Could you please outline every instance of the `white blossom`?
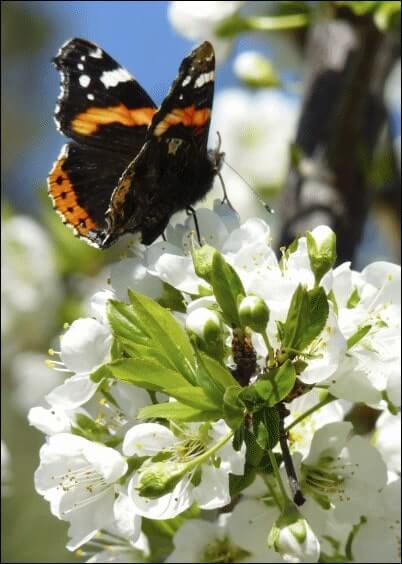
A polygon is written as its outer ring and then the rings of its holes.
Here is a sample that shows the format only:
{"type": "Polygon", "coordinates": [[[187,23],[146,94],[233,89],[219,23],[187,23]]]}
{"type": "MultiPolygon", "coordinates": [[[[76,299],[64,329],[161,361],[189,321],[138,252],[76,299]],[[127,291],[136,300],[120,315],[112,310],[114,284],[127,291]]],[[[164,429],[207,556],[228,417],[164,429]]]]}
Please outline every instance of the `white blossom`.
{"type": "Polygon", "coordinates": [[[375,446],[381,454],[386,464],[388,471],[397,475],[401,473],[401,436],[400,432],[401,426],[401,416],[400,412],[394,416],[385,410],[377,420],[373,441],[375,446]]]}
{"type": "Polygon", "coordinates": [[[175,535],[174,540],[175,549],[165,562],[172,563],[189,563],[226,561],[235,562],[258,562],[262,563],[269,562],[281,562],[280,557],[273,551],[268,548],[266,542],[267,533],[277,514],[275,510],[269,508],[261,502],[256,500],[244,500],[238,503],[232,513],[220,515],[216,522],[210,522],[199,519],[192,519],[185,522],[175,535]]]}
{"type": "Polygon", "coordinates": [[[90,374],[109,359],[112,338],[110,328],[94,319],[84,318],[75,321],[60,338],[61,349],[60,356],[64,366],[70,371],[76,373],[59,386],[50,392],[46,397],[51,406],[61,406],[65,408],[74,408],[88,401],[96,391],[98,384],[90,379],[90,374]]]}
{"type": "Polygon", "coordinates": [[[364,438],[357,436],[351,436],[352,427],[351,423],[344,422],[328,423],[316,432],[312,439],[309,454],[303,460],[301,466],[302,481],[306,494],[311,496],[324,507],[334,507],[336,519],[357,522],[361,515],[371,512],[375,512],[379,492],[386,483],[387,478],[385,465],[378,451],[364,438]]]}
{"type": "Polygon", "coordinates": [[[157,466],[154,472],[152,462],[143,464],[130,480],[128,490],[138,513],[152,519],[169,519],[181,513],[195,502],[203,509],[213,509],[227,505],[230,501],[229,488],[229,473],[241,475],[244,469],[244,447],[237,453],[225,438],[229,432],[227,425],[221,420],[211,425],[206,434],[205,427],[195,424],[182,427],[178,436],[164,426],[154,423],[139,424],[127,432],[123,445],[123,452],[128,456],[154,456],[160,452],[169,453],[169,457],[162,466],[157,466]],[[181,469],[181,474],[173,490],[158,497],[144,497],[141,487],[145,482],[144,476],[152,471],[153,481],[149,484],[156,487],[158,480],[168,480],[171,472],[177,468],[181,469]],[[216,454],[220,459],[219,466],[212,464],[213,453],[205,460],[203,455],[221,442],[221,446],[216,454]],[[194,486],[191,481],[194,471],[201,470],[199,483],[194,486]],[[198,465],[197,457],[201,459],[198,465]],[[192,468],[187,471],[187,466],[192,468]]]}
{"type": "Polygon", "coordinates": [[[67,547],[73,550],[93,537],[97,530],[105,527],[113,521],[113,507],[115,496],[115,484],[127,470],[127,464],[122,456],[116,450],[69,433],[62,433],[51,436],[40,450],[40,464],[35,473],[35,489],[49,502],[52,513],[60,519],[70,522],[69,534],[70,540],[67,547]]]}

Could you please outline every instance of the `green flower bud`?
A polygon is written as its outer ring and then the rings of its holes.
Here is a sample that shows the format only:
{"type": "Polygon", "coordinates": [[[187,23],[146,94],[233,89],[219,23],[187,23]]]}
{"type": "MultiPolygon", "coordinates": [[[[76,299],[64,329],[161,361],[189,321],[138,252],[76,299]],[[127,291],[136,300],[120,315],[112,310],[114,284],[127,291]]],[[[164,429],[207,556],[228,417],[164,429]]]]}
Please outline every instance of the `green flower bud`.
{"type": "Polygon", "coordinates": [[[167,461],[154,463],[147,467],[141,472],[139,480],[135,488],[141,496],[153,499],[160,497],[172,491],[177,484],[183,477],[187,470],[187,464],[183,463],[167,461]]]}
{"type": "Polygon", "coordinates": [[[274,548],[286,561],[299,562],[317,562],[320,554],[320,545],[315,535],[307,521],[301,514],[293,503],[289,502],[281,515],[277,520],[272,527],[268,537],[268,548],[274,548]]]}
{"type": "Polygon", "coordinates": [[[190,335],[194,336],[200,348],[208,354],[218,358],[222,358],[224,347],[224,329],[220,318],[217,313],[207,308],[202,307],[194,310],[188,314],[186,321],[186,328],[190,335]]]}
{"type": "Polygon", "coordinates": [[[317,227],[311,232],[306,233],[308,252],[311,268],[314,274],[316,285],[318,285],[325,274],[334,266],[336,259],[336,234],[328,227],[323,225],[317,227]]]}
{"type": "Polygon", "coordinates": [[[238,308],[240,320],[243,327],[247,326],[254,331],[258,333],[263,333],[266,331],[266,327],[269,320],[269,309],[264,300],[257,296],[247,296],[241,300],[238,308]]]}

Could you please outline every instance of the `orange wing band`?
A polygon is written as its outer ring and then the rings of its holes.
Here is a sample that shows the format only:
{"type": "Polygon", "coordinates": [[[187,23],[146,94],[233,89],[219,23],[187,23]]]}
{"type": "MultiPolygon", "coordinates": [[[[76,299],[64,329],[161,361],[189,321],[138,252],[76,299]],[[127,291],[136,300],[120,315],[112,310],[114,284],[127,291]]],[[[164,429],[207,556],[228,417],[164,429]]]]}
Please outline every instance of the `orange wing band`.
{"type": "Polygon", "coordinates": [[[49,193],[53,201],[54,208],[61,215],[63,222],[69,224],[78,235],[86,236],[91,231],[97,228],[95,222],[90,218],[85,210],[78,204],[77,197],[72,184],[67,174],[62,168],[66,159],[61,156],[56,162],[52,170],[49,175],[49,193]]]}
{"type": "Polygon", "coordinates": [[[119,123],[128,127],[145,125],[149,125],[156,110],[157,109],[148,107],[142,108],[130,109],[120,103],[119,105],[105,108],[99,107],[89,107],[86,111],[79,114],[73,119],[71,126],[74,132],[83,135],[92,135],[97,132],[98,128],[104,125],[115,123],[119,123]]]}
{"type": "Polygon", "coordinates": [[[178,108],[167,114],[163,120],[159,122],[155,128],[154,133],[155,136],[161,136],[171,127],[180,124],[182,124],[187,127],[193,127],[201,131],[210,119],[211,111],[209,108],[202,108],[197,110],[194,105],[184,108],[178,108]]]}

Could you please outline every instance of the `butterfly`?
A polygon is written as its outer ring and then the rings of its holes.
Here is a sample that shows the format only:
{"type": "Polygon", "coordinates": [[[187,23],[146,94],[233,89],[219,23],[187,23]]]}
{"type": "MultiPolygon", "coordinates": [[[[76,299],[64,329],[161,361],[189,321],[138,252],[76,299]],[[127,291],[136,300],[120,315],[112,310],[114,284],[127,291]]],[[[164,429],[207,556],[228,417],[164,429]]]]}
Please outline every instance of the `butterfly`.
{"type": "Polygon", "coordinates": [[[75,234],[93,246],[105,249],[126,233],[140,233],[142,242],[148,246],[163,233],[173,213],[189,208],[208,193],[221,167],[224,154],[220,152],[220,144],[215,150],[208,150],[207,145],[213,99],[215,71],[215,57],[212,45],[206,41],[193,50],[182,62],[169,92],[159,108],[129,72],[95,44],[83,39],[75,38],[64,44],[53,61],[61,76],[61,91],[55,111],[55,119],[58,129],[72,140],[63,147],[48,177],[48,190],[54,207],[65,223],[73,229],[75,234]]]}

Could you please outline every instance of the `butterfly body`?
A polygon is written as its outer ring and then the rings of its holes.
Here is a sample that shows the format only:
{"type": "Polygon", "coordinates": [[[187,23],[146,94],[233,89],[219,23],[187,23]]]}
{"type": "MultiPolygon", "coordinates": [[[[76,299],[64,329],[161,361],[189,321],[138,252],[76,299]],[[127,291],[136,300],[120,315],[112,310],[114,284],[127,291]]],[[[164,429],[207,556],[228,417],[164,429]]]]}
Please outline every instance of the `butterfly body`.
{"type": "Polygon", "coordinates": [[[214,75],[214,55],[212,46],[206,41],[182,61],[177,78],[159,109],[132,76],[96,45],[82,39],[73,39],[63,46],[54,62],[62,76],[62,90],[55,116],[58,127],[74,141],[64,147],[49,176],[49,191],[56,209],[65,223],[73,227],[77,235],[99,248],[107,248],[123,234],[141,232],[143,244],[150,244],[163,232],[172,214],[193,205],[207,194],[220,168],[223,154],[218,150],[208,151],[207,144],[213,97],[214,75]]]}

